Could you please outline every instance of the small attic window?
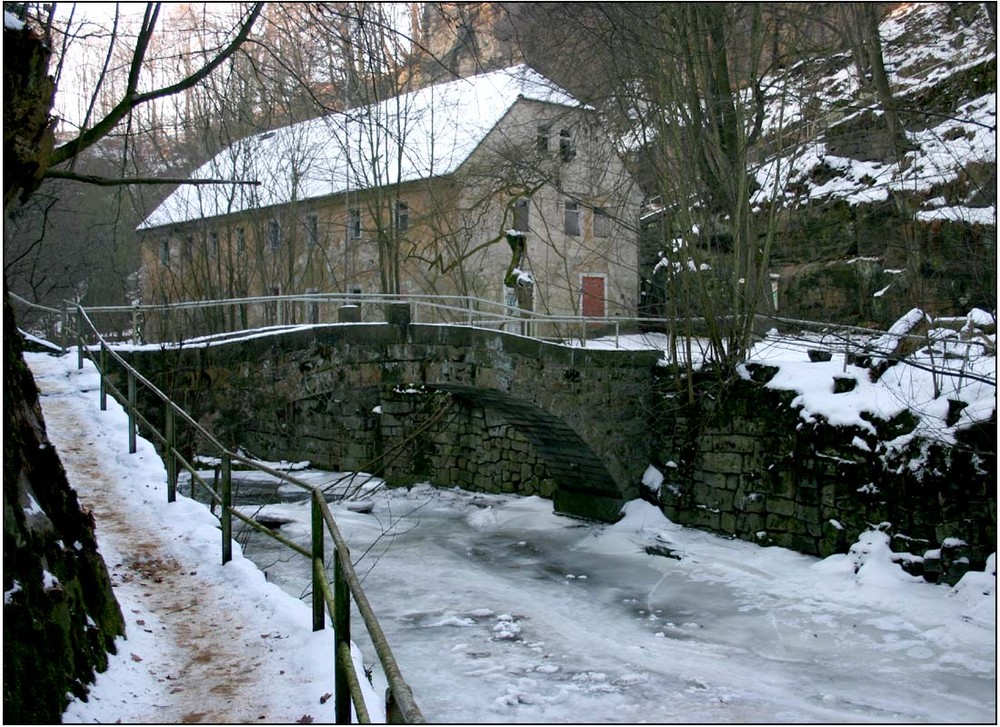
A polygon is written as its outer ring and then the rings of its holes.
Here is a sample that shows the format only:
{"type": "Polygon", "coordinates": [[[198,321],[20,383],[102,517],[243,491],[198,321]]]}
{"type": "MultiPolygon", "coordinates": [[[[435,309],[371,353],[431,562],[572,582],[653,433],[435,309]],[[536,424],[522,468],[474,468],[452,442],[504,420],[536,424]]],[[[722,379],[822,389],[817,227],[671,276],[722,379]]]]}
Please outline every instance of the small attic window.
{"type": "Polygon", "coordinates": [[[568,162],[576,156],[575,145],[573,138],[572,133],[569,129],[562,129],[560,132],[560,155],[563,161],[568,162]]]}
{"type": "Polygon", "coordinates": [[[520,198],[515,201],[514,208],[514,229],[520,232],[529,232],[529,200],[526,198],[520,198]]]}
{"type": "Polygon", "coordinates": [[[267,132],[265,133],[260,136],[260,140],[262,141],[270,139],[275,136],[275,132],[271,131],[272,132],[267,132]]]}
{"type": "Polygon", "coordinates": [[[549,140],[551,129],[549,125],[540,125],[537,130],[536,143],[536,150],[541,153],[547,153],[549,150],[549,140]]]}

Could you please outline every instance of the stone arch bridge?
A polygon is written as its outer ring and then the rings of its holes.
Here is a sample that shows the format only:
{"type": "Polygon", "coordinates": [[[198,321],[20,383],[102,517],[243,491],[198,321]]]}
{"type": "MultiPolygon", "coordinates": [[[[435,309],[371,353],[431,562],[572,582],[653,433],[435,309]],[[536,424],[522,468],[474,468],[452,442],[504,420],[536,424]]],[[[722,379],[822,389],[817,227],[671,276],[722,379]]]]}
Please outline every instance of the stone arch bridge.
{"type": "MultiPolygon", "coordinates": [[[[457,326],[376,324],[323,325],[169,348],[132,350],[122,355],[231,447],[240,446],[262,459],[309,460],[317,467],[378,474],[395,486],[425,481],[483,491],[535,494],[552,498],[557,512],[596,520],[615,521],[623,501],[636,497],[653,442],[647,412],[659,352],[572,348],[503,332],[457,326]]],[[[151,400],[146,415],[159,422],[163,415],[151,400]]]]}

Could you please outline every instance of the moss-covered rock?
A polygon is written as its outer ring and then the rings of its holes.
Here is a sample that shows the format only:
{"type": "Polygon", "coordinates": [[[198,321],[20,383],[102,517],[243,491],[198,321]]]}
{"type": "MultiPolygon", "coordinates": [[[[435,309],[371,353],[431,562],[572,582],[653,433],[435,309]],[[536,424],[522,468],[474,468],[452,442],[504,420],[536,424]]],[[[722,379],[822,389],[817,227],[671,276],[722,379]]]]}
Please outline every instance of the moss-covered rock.
{"type": "Polygon", "coordinates": [[[124,624],[105,565],[97,549],[92,515],[82,510],[75,493],[70,487],[56,451],[47,440],[34,380],[25,364],[14,318],[4,299],[4,579],[4,719],[9,723],[58,723],[71,695],[85,697],[95,672],[107,669],[107,653],[115,651],[115,637],[124,634],[124,624]]]}

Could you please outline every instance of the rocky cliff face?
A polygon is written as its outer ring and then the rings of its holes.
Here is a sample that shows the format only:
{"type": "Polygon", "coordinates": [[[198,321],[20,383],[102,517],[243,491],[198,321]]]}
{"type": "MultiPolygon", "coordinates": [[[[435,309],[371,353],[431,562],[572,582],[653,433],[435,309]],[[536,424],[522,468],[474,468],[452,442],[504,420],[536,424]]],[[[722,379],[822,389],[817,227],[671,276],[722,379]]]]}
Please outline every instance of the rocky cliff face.
{"type": "Polygon", "coordinates": [[[108,665],[107,651],[115,653],[115,637],[124,633],[124,624],[104,561],[98,552],[92,515],[81,508],[56,452],[47,439],[35,382],[23,359],[21,339],[6,299],[4,305],[4,462],[3,493],[4,516],[4,625],[4,720],[9,723],[58,723],[71,695],[84,697],[96,670],[103,671],[108,665]]]}
{"type": "MultiPolygon", "coordinates": [[[[4,720],[8,723],[58,723],[71,695],[84,697],[96,670],[107,669],[107,651],[114,653],[116,636],[124,633],[124,622],[104,563],[97,549],[92,515],[82,510],[57,454],[47,438],[34,380],[22,357],[23,344],[5,294],[4,305],[4,454],[3,501],[4,511],[3,580],[4,720]]],[[[4,39],[4,211],[16,197],[26,199],[42,180],[52,146],[51,104],[54,85],[47,68],[49,53],[41,39],[17,19],[5,12],[4,39]]]]}

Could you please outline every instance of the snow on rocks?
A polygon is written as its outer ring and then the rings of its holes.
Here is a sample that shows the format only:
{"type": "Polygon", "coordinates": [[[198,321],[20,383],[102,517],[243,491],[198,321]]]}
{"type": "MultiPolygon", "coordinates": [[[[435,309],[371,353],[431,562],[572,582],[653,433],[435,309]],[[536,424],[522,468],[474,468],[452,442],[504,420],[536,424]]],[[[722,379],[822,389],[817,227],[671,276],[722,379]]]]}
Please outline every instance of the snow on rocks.
{"type": "Polygon", "coordinates": [[[493,628],[493,640],[514,640],[520,637],[522,629],[513,616],[509,614],[502,614],[497,617],[497,621],[493,628]]]}

